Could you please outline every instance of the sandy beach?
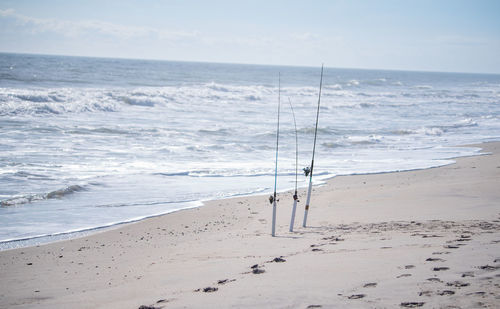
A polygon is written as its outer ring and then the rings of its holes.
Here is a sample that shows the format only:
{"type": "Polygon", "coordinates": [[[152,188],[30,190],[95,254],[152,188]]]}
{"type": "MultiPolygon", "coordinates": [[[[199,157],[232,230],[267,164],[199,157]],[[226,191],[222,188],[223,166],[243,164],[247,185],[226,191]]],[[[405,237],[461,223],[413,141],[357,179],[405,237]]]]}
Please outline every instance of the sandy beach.
{"type": "Polygon", "coordinates": [[[242,197],[208,202],[205,206],[149,219],[108,230],[86,237],[39,246],[0,252],[0,308],[141,308],[258,308],[498,308],[500,298],[500,142],[477,145],[485,155],[457,159],[455,164],[426,170],[381,174],[334,177],[325,185],[314,188],[307,228],[301,227],[305,196],[301,189],[294,233],[288,231],[293,195],[289,192],[279,194],[277,237],[271,237],[271,207],[266,196],[242,197]]]}

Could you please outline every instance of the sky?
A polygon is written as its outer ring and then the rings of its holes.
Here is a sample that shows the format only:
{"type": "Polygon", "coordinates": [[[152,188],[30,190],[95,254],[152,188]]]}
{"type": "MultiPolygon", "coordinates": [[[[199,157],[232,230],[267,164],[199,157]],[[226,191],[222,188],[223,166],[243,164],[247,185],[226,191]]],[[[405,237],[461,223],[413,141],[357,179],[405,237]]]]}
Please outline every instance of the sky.
{"type": "Polygon", "coordinates": [[[301,0],[97,0],[0,0],[0,52],[28,53],[123,58],[304,66],[318,66],[324,63],[327,67],[452,72],[495,73],[500,75],[500,0],[350,0],[301,0]]]}

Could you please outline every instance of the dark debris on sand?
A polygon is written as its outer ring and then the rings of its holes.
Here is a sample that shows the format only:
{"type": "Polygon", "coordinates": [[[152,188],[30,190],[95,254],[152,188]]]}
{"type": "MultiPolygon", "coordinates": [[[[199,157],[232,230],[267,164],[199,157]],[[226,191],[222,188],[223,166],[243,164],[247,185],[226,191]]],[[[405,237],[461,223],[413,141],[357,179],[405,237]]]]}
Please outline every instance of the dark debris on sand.
{"type": "Polygon", "coordinates": [[[258,264],[254,264],[256,265],[251,266],[252,272],[254,274],[261,274],[265,272],[265,270],[261,268],[260,268],[258,264]]]}
{"type": "Polygon", "coordinates": [[[360,299],[365,297],[367,295],[363,294],[355,294],[347,297],[349,298],[347,299],[360,299]]]}
{"type": "Polygon", "coordinates": [[[208,293],[214,292],[218,291],[218,288],[216,287],[207,287],[203,289],[203,292],[208,293]]]}
{"type": "Polygon", "coordinates": [[[282,255],[281,257],[277,257],[272,260],[271,262],[281,263],[282,262],[286,262],[285,258],[284,260],[282,255]]]}
{"type": "Polygon", "coordinates": [[[218,280],[217,284],[220,285],[224,285],[224,284],[236,281],[236,279],[224,279],[222,280],[218,280]]]}
{"type": "Polygon", "coordinates": [[[216,287],[206,287],[202,289],[201,288],[194,290],[194,292],[198,292],[202,291],[206,293],[209,293],[218,291],[218,288],[216,287]]]}

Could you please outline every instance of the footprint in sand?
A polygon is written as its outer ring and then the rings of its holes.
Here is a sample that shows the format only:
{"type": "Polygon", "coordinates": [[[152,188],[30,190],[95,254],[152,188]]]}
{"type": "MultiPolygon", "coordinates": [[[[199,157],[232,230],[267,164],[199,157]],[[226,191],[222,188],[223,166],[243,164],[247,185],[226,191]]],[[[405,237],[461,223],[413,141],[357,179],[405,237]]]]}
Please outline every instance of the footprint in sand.
{"type": "Polygon", "coordinates": [[[446,251],[444,252],[434,252],[431,254],[435,255],[450,254],[451,252],[446,251]]]}
{"type": "Polygon", "coordinates": [[[475,276],[473,272],[471,270],[470,272],[466,272],[461,275],[461,277],[473,277],[475,276]]]}
{"type": "Polygon", "coordinates": [[[377,283],[365,283],[363,287],[365,288],[376,287],[377,285],[377,283]]]}
{"type": "Polygon", "coordinates": [[[434,271],[444,271],[449,270],[449,267],[435,267],[431,269],[434,271]]]}
{"type": "Polygon", "coordinates": [[[441,296],[452,295],[456,294],[455,293],[454,291],[448,290],[444,290],[437,293],[437,294],[441,296]]]}
{"type": "Polygon", "coordinates": [[[402,302],[400,305],[401,307],[410,308],[422,307],[425,303],[426,302],[402,302]]]}
{"type": "Polygon", "coordinates": [[[490,271],[495,270],[499,268],[500,268],[500,266],[482,265],[484,266],[479,266],[478,268],[483,270],[487,270],[490,271]]]}
{"type": "Polygon", "coordinates": [[[449,282],[445,285],[450,286],[461,288],[459,287],[465,287],[470,285],[470,283],[463,282],[459,281],[452,281],[454,282],[449,282]]]}
{"type": "Polygon", "coordinates": [[[428,281],[435,282],[441,282],[439,283],[443,282],[438,278],[434,277],[432,278],[425,279],[428,281]]]}
{"type": "Polygon", "coordinates": [[[158,304],[162,303],[166,303],[171,301],[174,299],[161,299],[156,302],[158,304]]]}
{"type": "Polygon", "coordinates": [[[350,296],[348,296],[348,299],[360,299],[365,297],[367,295],[363,294],[354,294],[350,296]]]}
{"type": "Polygon", "coordinates": [[[422,291],[421,293],[420,291],[418,295],[421,296],[432,296],[433,292],[431,291],[422,291]]]}
{"type": "Polygon", "coordinates": [[[465,294],[469,296],[475,295],[479,296],[483,296],[487,293],[486,292],[480,291],[476,292],[465,294]]]}
{"type": "Polygon", "coordinates": [[[433,238],[444,237],[442,236],[433,234],[431,235],[423,235],[422,238],[433,238]]]}
{"type": "Polygon", "coordinates": [[[440,258],[427,258],[426,261],[433,262],[445,262],[445,260],[440,258]]]}

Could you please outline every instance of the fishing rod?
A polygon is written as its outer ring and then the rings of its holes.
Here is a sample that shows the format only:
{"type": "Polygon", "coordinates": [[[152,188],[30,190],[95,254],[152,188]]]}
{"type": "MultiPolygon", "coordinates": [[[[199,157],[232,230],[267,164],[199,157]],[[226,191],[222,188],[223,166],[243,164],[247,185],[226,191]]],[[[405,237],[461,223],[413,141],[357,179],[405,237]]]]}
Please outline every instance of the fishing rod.
{"type": "Polygon", "coordinates": [[[288,98],[289,105],[291,109],[294,122],[295,132],[296,147],[295,156],[295,189],[293,197],[294,202],[293,205],[291,219],[289,231],[293,232],[294,223],[295,219],[296,208],[298,200],[297,190],[298,178],[298,136],[297,129],[296,120],[293,107],[290,98],[288,98]]]}
{"type": "Polygon", "coordinates": [[[309,211],[310,202],[312,187],[312,178],[313,174],[314,160],[316,144],[318,124],[320,107],[321,92],[322,88],[323,69],[323,65],[322,64],[321,70],[321,74],[319,92],[317,110],[315,130],[313,148],[311,165],[310,168],[305,167],[304,171],[307,178],[308,175],[310,176],[309,181],[308,193],[305,208],[305,210],[303,222],[303,227],[306,227],[308,211],[309,211]]]}
{"type": "Polygon", "coordinates": [[[274,238],[275,234],[276,210],[277,196],[277,182],[278,160],[278,152],[279,140],[280,108],[280,74],[279,72],[278,81],[278,117],[277,124],[276,145],[275,171],[274,194],[269,197],[269,202],[273,205],[272,216],[272,232],[271,234],[274,238]]]}

